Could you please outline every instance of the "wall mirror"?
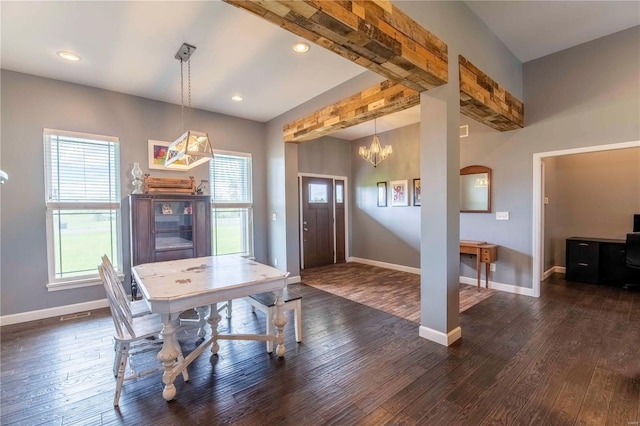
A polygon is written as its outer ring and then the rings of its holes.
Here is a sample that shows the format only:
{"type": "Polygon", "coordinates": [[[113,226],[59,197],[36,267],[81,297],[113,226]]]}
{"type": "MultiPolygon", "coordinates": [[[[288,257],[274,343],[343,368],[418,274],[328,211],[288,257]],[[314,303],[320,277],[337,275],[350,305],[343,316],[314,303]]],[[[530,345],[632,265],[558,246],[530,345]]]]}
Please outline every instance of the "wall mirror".
{"type": "Polygon", "coordinates": [[[478,165],[466,166],[460,170],[460,211],[468,213],[486,213],[491,212],[491,169],[487,167],[478,165]]]}

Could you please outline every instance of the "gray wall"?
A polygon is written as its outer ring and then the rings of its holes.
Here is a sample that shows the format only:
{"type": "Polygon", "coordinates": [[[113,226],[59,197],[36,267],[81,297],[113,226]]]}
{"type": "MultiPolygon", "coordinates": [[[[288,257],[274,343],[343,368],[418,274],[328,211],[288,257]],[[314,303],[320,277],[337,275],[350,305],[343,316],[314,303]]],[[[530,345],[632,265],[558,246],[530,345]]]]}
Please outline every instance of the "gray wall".
{"type": "MultiPolygon", "coordinates": [[[[500,245],[496,271],[490,274],[490,279],[497,282],[527,287],[532,286],[532,210],[533,182],[532,158],[534,153],[639,140],[640,92],[640,62],[628,59],[638,57],[640,32],[637,27],[525,64],[525,105],[527,125],[524,129],[501,133],[462,115],[459,122],[470,125],[470,136],[460,140],[460,167],[479,163],[492,168],[492,213],[460,213],[460,239],[488,241],[500,245]],[[509,211],[510,221],[495,221],[496,211],[509,211]]],[[[383,134],[382,144],[390,142],[394,145],[394,155],[375,170],[357,156],[357,145],[371,142],[368,137],[352,143],[352,183],[355,205],[352,211],[352,256],[417,267],[416,256],[419,252],[419,219],[409,217],[415,208],[379,208],[375,206],[375,182],[410,176],[417,159],[409,161],[401,154],[402,144],[417,143],[419,124],[383,134]],[[402,225],[390,215],[403,214],[402,225]]],[[[622,223],[616,229],[596,230],[598,234],[621,237],[623,230],[629,230],[630,215],[640,201],[640,195],[635,195],[620,203],[611,199],[610,209],[622,223]]],[[[559,178],[554,170],[555,158],[546,158],[547,174],[546,191],[552,202],[545,208],[546,224],[552,228],[559,219],[555,183],[559,178]]],[[[564,261],[564,246],[555,240],[566,238],[565,232],[559,236],[545,232],[545,253],[553,253],[544,260],[545,270],[564,261]]],[[[469,277],[475,277],[475,260],[463,255],[460,274],[469,277]]],[[[638,172],[633,172],[633,163],[638,164],[637,156],[627,156],[625,170],[637,180],[638,172]]],[[[579,233],[593,236],[593,224],[579,233]]],[[[626,193],[633,194],[635,184],[631,183],[626,193]]]]}
{"type": "Polygon", "coordinates": [[[627,233],[632,231],[632,218],[634,213],[640,213],[640,148],[631,148],[555,157],[555,197],[549,196],[550,203],[547,207],[554,206],[554,218],[552,224],[546,224],[545,228],[551,239],[553,266],[565,266],[565,242],[567,237],[576,236],[624,239],[627,233]]]}
{"type": "Polygon", "coordinates": [[[298,276],[300,271],[298,230],[299,218],[297,176],[299,171],[298,158],[299,145],[290,143],[285,144],[282,135],[283,125],[313,112],[318,109],[352,95],[385,79],[374,73],[363,70],[363,73],[282,115],[268,122],[266,130],[267,167],[268,215],[276,214],[276,221],[268,221],[269,245],[268,250],[269,264],[275,265],[274,259],[278,259],[277,267],[289,271],[292,277],[298,276]]]}
{"type": "MultiPolygon", "coordinates": [[[[297,192],[296,177],[299,169],[298,163],[297,146],[290,144],[283,146],[282,135],[282,125],[355,93],[385,79],[370,72],[366,72],[336,88],[323,94],[269,122],[267,126],[267,133],[269,204],[270,213],[277,213],[278,221],[269,223],[270,244],[269,249],[270,262],[276,256],[280,259],[286,255],[287,259],[286,268],[294,276],[299,273],[299,243],[297,235],[297,192]],[[285,222],[278,222],[284,217],[285,222]],[[285,157],[285,163],[280,162],[285,157]]],[[[450,61],[457,63],[458,52],[466,57],[498,81],[517,97],[521,98],[523,93],[521,63],[469,8],[463,2],[421,2],[402,1],[393,3],[419,23],[447,43],[449,47],[450,61]]],[[[457,72],[450,72],[450,81],[457,79],[457,72]]],[[[457,172],[459,164],[451,164],[452,169],[457,172]]]]}
{"type": "Polygon", "coordinates": [[[321,174],[326,175],[351,177],[351,143],[348,141],[327,136],[298,145],[298,169],[300,173],[321,174]]]}
{"type": "Polygon", "coordinates": [[[640,26],[630,29],[524,64],[524,80],[525,128],[505,133],[489,132],[480,140],[474,139],[473,129],[470,137],[462,143],[462,166],[468,161],[493,168],[493,190],[492,211],[510,211],[510,221],[495,221],[495,215],[461,216],[461,238],[485,239],[500,245],[498,268],[491,278],[498,282],[527,287],[532,287],[533,154],[580,147],[600,145],[640,140],[640,59],[640,26]]]}
{"type": "Polygon", "coordinates": [[[412,196],[412,179],[420,177],[419,146],[420,125],[416,124],[378,134],[381,146],[390,144],[393,148],[393,154],[375,168],[357,155],[359,146],[370,146],[373,135],[352,141],[350,156],[352,164],[352,173],[351,192],[354,196],[351,206],[352,229],[351,236],[351,256],[418,268],[420,267],[420,207],[413,206],[413,197],[409,196],[409,206],[403,207],[391,206],[391,193],[390,180],[407,180],[409,192],[412,196]],[[377,182],[387,182],[387,207],[377,207],[377,182]]]}
{"type": "MultiPolygon", "coordinates": [[[[1,104],[2,120],[1,138],[2,166],[12,179],[2,187],[1,222],[1,244],[3,248],[0,260],[1,315],[7,315],[105,298],[103,288],[96,286],[52,292],[48,292],[45,286],[48,280],[47,269],[43,143],[43,127],[120,137],[121,147],[121,176],[123,204],[123,260],[125,271],[129,271],[129,237],[127,196],[130,192],[130,171],[134,162],[138,162],[147,173],[147,139],[173,141],[180,133],[180,106],[79,85],[2,70],[1,104]]],[[[195,110],[184,118],[186,125],[209,133],[215,149],[249,152],[253,154],[255,251],[258,259],[266,262],[266,201],[264,124],[203,111],[195,110]]],[[[208,166],[201,166],[188,172],[151,171],[152,176],[179,177],[194,175],[196,179],[208,179],[208,166]]]]}

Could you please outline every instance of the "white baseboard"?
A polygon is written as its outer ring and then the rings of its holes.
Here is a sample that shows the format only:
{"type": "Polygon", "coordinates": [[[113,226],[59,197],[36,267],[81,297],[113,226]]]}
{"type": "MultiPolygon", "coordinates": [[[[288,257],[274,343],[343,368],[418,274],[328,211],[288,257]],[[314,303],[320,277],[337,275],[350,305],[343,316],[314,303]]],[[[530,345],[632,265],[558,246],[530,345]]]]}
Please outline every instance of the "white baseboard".
{"type": "Polygon", "coordinates": [[[411,267],[372,260],[362,258],[354,257],[348,257],[346,262],[353,262],[365,264],[399,271],[411,273],[415,274],[420,275],[420,269],[418,268],[411,267]]]}
{"type": "Polygon", "coordinates": [[[447,334],[421,325],[419,328],[419,336],[426,339],[445,346],[449,346],[456,341],[461,338],[461,329],[459,326],[455,328],[447,334]]]}
{"type": "MultiPolygon", "coordinates": [[[[528,288],[507,284],[489,281],[489,288],[500,291],[508,292],[523,295],[534,297],[534,293],[532,288],[528,288]]],[[[477,285],[477,279],[475,278],[461,276],[458,281],[463,284],[477,285]]],[[[482,280],[480,285],[484,285],[485,280],[482,280]]]]}
{"type": "Polygon", "coordinates": [[[287,284],[290,284],[297,283],[301,282],[301,276],[297,275],[299,276],[288,277],[287,280],[287,284]]]}
{"type": "Polygon", "coordinates": [[[558,266],[553,266],[542,274],[542,281],[546,280],[548,278],[554,273],[562,273],[562,274],[566,273],[566,267],[558,266]]]}
{"type": "Polygon", "coordinates": [[[36,320],[71,314],[86,311],[103,308],[108,306],[108,301],[106,299],[92,301],[57,307],[8,315],[0,316],[0,326],[15,324],[36,320]]]}
{"type": "MultiPolygon", "coordinates": [[[[352,262],[361,263],[384,268],[420,275],[421,272],[419,268],[415,268],[406,266],[377,261],[355,257],[348,257],[346,262],[352,262]]],[[[501,291],[530,296],[534,296],[533,289],[521,287],[513,285],[489,281],[490,288],[501,291]]],[[[475,278],[461,276],[458,281],[464,284],[477,285],[477,279],[475,278]]],[[[564,272],[564,267],[554,267],[563,270],[561,271],[556,269],[555,272],[564,272]]]]}

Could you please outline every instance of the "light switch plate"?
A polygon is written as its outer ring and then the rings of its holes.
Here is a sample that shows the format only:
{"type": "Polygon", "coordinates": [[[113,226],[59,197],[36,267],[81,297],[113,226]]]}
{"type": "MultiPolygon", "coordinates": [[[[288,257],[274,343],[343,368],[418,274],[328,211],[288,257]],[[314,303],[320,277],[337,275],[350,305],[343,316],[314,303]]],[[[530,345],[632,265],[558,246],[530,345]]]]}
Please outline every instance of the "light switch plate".
{"type": "Polygon", "coordinates": [[[509,220],[509,212],[496,212],[496,220],[509,220]]]}
{"type": "Polygon", "coordinates": [[[276,213],[273,213],[272,216],[272,221],[276,221],[277,220],[277,216],[276,213]]]}

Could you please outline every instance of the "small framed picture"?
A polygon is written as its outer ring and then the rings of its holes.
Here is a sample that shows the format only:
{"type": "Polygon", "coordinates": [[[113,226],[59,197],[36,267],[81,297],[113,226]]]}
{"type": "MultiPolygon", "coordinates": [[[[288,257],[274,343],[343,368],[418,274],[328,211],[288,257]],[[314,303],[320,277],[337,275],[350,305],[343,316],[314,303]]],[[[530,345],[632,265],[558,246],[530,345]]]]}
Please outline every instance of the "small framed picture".
{"type": "Polygon", "coordinates": [[[421,204],[421,181],[418,177],[418,179],[413,179],[413,205],[416,206],[420,206],[421,204]]]}
{"type": "Polygon", "coordinates": [[[387,186],[386,182],[378,182],[377,185],[377,206],[382,207],[386,207],[387,205],[387,186]]]}
{"type": "Polygon", "coordinates": [[[391,206],[408,206],[408,180],[400,180],[396,181],[390,181],[391,191],[391,206]]]}
{"type": "Polygon", "coordinates": [[[148,140],[149,169],[170,170],[188,170],[188,167],[183,160],[179,160],[168,166],[164,165],[166,158],[168,147],[172,144],[168,142],[154,140],[148,140]]]}

